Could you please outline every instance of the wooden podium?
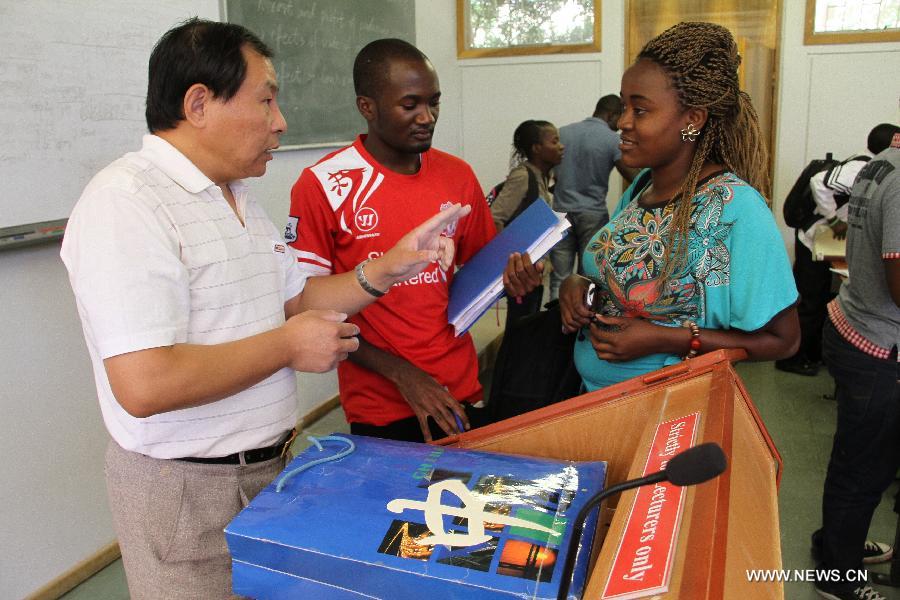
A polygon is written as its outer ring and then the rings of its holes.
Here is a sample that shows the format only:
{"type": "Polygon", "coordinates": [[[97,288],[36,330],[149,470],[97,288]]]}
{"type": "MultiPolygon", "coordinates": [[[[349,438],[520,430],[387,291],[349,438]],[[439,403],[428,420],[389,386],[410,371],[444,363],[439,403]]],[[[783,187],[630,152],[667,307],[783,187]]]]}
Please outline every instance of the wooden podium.
{"type": "MultiPolygon", "coordinates": [[[[717,442],[728,458],[728,468],[718,479],[685,489],[679,526],[676,530],[667,592],[646,597],[689,600],[784,598],[782,583],[750,581],[746,571],[782,569],[777,494],[783,463],[731,362],[745,357],[744,351],[717,351],[610,387],[445,440],[446,445],[489,451],[573,460],[604,460],[609,462],[607,485],[642,476],[658,425],[697,413],[694,443],[717,442]]],[[[589,580],[583,598],[592,600],[604,597],[615,557],[623,539],[638,491],[633,489],[606,501],[595,541],[589,580]]]]}

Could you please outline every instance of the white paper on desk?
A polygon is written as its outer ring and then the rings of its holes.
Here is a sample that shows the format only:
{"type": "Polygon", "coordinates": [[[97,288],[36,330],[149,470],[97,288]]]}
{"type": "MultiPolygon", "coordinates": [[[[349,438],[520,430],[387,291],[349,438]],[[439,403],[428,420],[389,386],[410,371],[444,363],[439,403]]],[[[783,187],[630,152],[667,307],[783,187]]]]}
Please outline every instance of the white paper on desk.
{"type": "Polygon", "coordinates": [[[830,227],[824,225],[817,228],[814,235],[813,246],[813,255],[816,261],[822,261],[839,259],[846,256],[846,237],[840,240],[836,239],[830,227]]]}

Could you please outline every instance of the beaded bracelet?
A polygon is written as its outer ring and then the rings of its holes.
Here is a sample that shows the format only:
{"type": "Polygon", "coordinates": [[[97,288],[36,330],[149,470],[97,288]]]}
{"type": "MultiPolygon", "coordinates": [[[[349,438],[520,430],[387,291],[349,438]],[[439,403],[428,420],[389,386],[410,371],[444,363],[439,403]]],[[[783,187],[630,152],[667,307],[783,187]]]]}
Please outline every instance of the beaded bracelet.
{"type": "Polygon", "coordinates": [[[688,353],[683,357],[683,361],[696,357],[701,347],[700,334],[700,327],[693,321],[688,320],[683,323],[685,327],[689,328],[691,333],[691,338],[688,353]]]}

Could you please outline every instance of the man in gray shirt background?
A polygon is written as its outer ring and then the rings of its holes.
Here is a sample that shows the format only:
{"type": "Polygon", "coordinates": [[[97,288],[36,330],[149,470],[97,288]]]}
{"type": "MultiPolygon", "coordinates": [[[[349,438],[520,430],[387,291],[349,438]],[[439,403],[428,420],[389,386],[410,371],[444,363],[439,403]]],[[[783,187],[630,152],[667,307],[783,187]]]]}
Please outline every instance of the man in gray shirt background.
{"type": "Polygon", "coordinates": [[[838,297],[830,303],[823,333],[823,359],[836,383],[837,425],[823,492],[822,511],[822,528],[813,535],[813,549],[821,562],[819,569],[840,572],[840,581],[815,581],[815,588],[825,598],[885,598],[849,572],[863,568],[864,563],[882,562],[892,556],[890,545],[866,540],[873,513],[900,467],[900,364],[897,353],[900,342],[900,126],[888,133],[894,137],[891,146],[874,157],[859,173],[850,195],[848,215],[847,258],[849,277],[842,285],[838,297]]]}
{"type": "Polygon", "coordinates": [[[630,184],[637,171],[624,166],[621,162],[617,122],[623,110],[621,99],[616,95],[608,95],[600,98],[591,117],[562,127],[559,131],[560,139],[566,149],[562,162],[555,168],[556,180],[554,195],[554,209],[565,213],[572,226],[571,233],[551,250],[550,257],[552,268],[550,279],[550,300],[557,298],[561,282],[573,272],[577,253],[580,271],[581,258],[589,241],[609,219],[606,201],[610,174],[614,166],[630,184]]]}

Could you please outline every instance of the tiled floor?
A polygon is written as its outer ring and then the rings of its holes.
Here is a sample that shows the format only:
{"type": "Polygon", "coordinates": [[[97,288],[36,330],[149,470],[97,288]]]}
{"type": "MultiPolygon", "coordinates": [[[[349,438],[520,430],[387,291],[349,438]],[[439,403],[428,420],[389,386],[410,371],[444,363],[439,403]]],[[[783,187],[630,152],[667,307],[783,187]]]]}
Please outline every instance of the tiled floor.
{"type": "MultiPolygon", "coordinates": [[[[809,553],[809,535],[819,526],[821,491],[834,429],[835,403],[824,396],[832,393],[832,380],[823,370],[817,377],[804,377],[780,372],[768,363],[739,363],[737,369],[784,459],[785,467],[779,498],[781,521],[783,564],[784,569],[810,569],[815,567],[809,553]]],[[[121,561],[117,561],[63,597],[67,600],[115,600],[128,598],[121,561]]],[[[893,540],[897,517],[892,511],[893,497],[898,488],[895,484],[885,495],[875,517],[870,533],[872,539],[889,542],[893,540]]],[[[305,431],[295,444],[295,451],[310,445],[305,436],[349,431],[340,410],[335,410],[305,431]]],[[[503,328],[497,324],[497,316],[492,308],[479,322],[474,333],[477,347],[482,348],[503,328]]],[[[784,597],[789,600],[811,600],[819,597],[808,583],[787,583],[784,597]]],[[[880,591],[889,598],[900,600],[900,590],[879,587],[880,591]]],[[[886,565],[878,565],[872,569],[887,573],[886,565]]],[[[505,316],[501,311],[499,321],[505,316]]]]}

